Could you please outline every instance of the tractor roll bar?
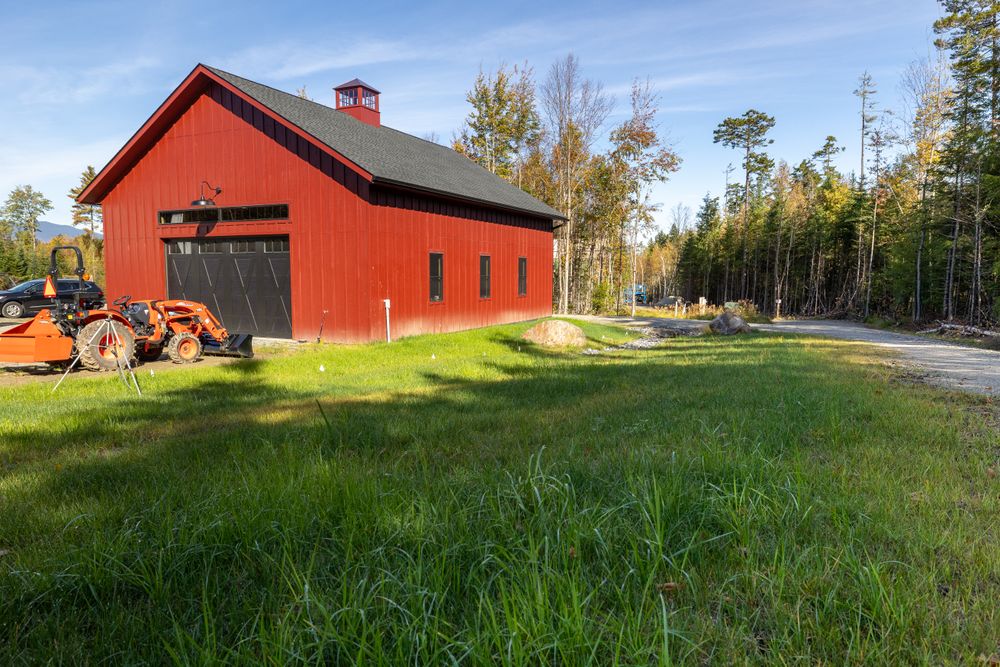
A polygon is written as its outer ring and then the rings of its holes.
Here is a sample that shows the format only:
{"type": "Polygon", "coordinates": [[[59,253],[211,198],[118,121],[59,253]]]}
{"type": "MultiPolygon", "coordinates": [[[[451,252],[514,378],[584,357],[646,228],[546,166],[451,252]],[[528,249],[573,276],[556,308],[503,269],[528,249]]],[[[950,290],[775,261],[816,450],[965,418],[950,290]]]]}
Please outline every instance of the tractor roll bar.
{"type": "MultiPolygon", "coordinates": [[[[85,270],[82,252],[78,246],[57,246],[52,248],[50,255],[49,274],[54,282],[58,293],[58,285],[59,271],[57,261],[57,254],[61,251],[69,250],[75,254],[77,262],[77,266],[74,272],[78,278],[79,288],[74,295],[74,299],[77,311],[80,307],[80,294],[85,289],[84,280],[85,270]]],[[[52,299],[55,304],[58,304],[58,295],[52,299]]]]}

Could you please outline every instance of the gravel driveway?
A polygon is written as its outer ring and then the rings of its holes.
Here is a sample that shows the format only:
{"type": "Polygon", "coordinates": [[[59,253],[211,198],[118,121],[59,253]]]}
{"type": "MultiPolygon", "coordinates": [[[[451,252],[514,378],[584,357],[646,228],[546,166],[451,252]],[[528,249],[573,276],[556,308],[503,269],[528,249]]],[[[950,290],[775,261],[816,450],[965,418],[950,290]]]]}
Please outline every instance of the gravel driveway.
{"type": "MultiPolygon", "coordinates": [[[[776,333],[813,335],[860,342],[887,349],[899,360],[926,376],[927,381],[949,388],[990,395],[1000,396],[1000,351],[983,350],[922,337],[870,328],[854,322],[835,320],[799,320],[751,325],[755,329],[776,333]]],[[[661,318],[606,317],[588,319],[641,327],[666,327],[692,330],[705,326],[704,321],[661,318]]]]}
{"type": "Polygon", "coordinates": [[[834,320],[802,320],[759,325],[753,325],[754,328],[777,333],[807,334],[862,342],[889,349],[902,361],[928,375],[928,380],[936,384],[981,394],[1000,395],[1000,351],[985,350],[936,340],[925,337],[870,328],[857,323],[834,320]]]}

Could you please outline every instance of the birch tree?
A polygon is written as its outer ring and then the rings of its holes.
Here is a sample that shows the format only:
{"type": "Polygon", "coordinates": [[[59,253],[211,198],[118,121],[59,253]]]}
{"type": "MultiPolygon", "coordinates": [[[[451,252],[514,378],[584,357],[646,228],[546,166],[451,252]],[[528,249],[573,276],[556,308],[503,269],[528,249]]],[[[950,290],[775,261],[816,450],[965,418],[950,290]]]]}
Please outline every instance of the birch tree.
{"type": "Polygon", "coordinates": [[[637,256],[639,235],[652,224],[652,214],[658,207],[650,201],[650,188],[654,183],[664,181],[679,168],[680,159],[667,143],[657,127],[658,98],[648,79],[644,83],[634,79],[631,91],[631,117],[610,133],[615,159],[622,164],[624,180],[629,184],[630,198],[625,204],[631,215],[631,279],[633,294],[631,301],[632,316],[636,315],[636,301],[634,297],[638,260],[637,256]]]}
{"type": "Polygon", "coordinates": [[[572,53],[554,63],[541,87],[541,103],[545,116],[547,140],[551,143],[551,152],[559,205],[567,219],[561,229],[559,248],[561,263],[559,279],[559,295],[558,312],[569,313],[572,279],[572,262],[577,209],[590,161],[591,150],[612,108],[612,100],[604,91],[602,85],[583,76],[578,58],[572,53]]]}

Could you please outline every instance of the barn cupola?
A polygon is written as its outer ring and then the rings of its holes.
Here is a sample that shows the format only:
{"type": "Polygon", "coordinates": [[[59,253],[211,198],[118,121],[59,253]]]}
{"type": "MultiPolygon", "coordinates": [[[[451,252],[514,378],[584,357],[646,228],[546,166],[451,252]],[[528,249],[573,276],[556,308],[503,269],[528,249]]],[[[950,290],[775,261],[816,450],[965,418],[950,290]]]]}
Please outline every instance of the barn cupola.
{"type": "Polygon", "coordinates": [[[341,110],[359,120],[375,127],[380,126],[379,96],[380,92],[371,86],[358,79],[354,79],[335,88],[336,109],[341,110]]]}

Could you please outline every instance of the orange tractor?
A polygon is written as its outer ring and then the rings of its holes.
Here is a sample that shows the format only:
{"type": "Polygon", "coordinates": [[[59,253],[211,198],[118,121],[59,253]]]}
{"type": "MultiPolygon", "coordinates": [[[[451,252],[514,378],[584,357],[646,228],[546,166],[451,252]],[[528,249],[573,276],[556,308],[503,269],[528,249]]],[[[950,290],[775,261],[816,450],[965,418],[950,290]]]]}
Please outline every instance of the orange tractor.
{"type": "Polygon", "coordinates": [[[77,263],[76,273],[82,290],[86,275],[80,250],[74,246],[61,246],[52,249],[44,296],[53,300],[53,307],[42,310],[30,321],[0,334],[0,362],[27,363],[44,362],[54,366],[66,366],[78,355],[80,364],[89,370],[105,371],[118,369],[124,360],[150,361],[157,359],[165,352],[173,362],[190,363],[199,359],[204,353],[246,357],[252,357],[252,335],[230,334],[204,304],[185,300],[148,300],[132,302],[127,295],[112,302],[118,309],[87,310],[81,307],[79,293],[75,294],[72,303],[59,300],[56,288],[58,276],[57,253],[63,249],[75,252],[77,263]]]}

